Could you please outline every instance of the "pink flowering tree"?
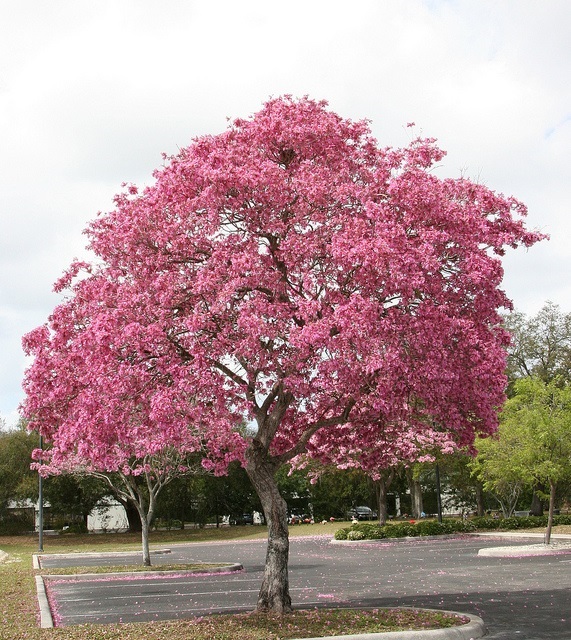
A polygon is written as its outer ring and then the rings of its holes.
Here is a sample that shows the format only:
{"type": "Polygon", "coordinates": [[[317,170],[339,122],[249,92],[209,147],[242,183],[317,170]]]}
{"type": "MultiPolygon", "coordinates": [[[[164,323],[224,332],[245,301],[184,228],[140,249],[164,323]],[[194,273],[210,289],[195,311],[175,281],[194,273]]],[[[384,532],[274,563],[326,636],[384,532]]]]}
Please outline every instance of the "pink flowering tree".
{"type": "MultiPolygon", "coordinates": [[[[492,433],[497,425],[497,408],[503,403],[506,335],[497,311],[510,305],[501,289],[502,270],[500,258],[506,247],[530,246],[542,236],[524,229],[525,205],[465,179],[438,179],[431,168],[445,156],[432,139],[415,139],[404,149],[382,149],[371,135],[368,124],[341,119],[322,102],[286,97],[271,100],[252,118],[235,120],[223,134],[198,138],[155,173],[155,183],[141,191],[131,184],[115,200],[115,210],[94,220],[87,232],[98,263],[86,280],[106,283],[88,294],[97,307],[107,287],[121,289],[111,314],[105,314],[105,345],[123,346],[135,385],[143,396],[150,370],[159,372],[168,383],[157,386],[158,400],[150,405],[168,441],[191,424],[204,426],[209,468],[221,473],[231,458],[240,458],[261,500],[268,526],[266,566],[257,609],[289,612],[287,507],[278,490],[274,475],[281,466],[304,453],[315,458],[338,458],[346,450],[374,461],[379,442],[389,449],[436,424],[457,447],[472,443],[475,433],[492,433]],[[244,436],[234,429],[245,421],[249,426],[244,436]]],[[[101,393],[93,408],[107,425],[117,424],[106,394],[101,393]]],[[[108,375],[98,367],[91,378],[108,375]]]]}
{"type": "Polygon", "coordinates": [[[143,563],[150,566],[149,531],[160,491],[173,479],[182,475],[204,471],[200,464],[203,441],[192,419],[200,423],[200,407],[191,408],[195,402],[190,392],[186,393],[184,418],[177,421],[171,416],[165,421],[164,413],[168,410],[169,378],[147,358],[135,356],[128,341],[144,340],[151,347],[154,328],[148,316],[144,325],[126,313],[117,316],[117,300],[125,288],[96,276],[81,280],[73,286],[73,296],[55,309],[47,324],[24,336],[24,348],[35,360],[26,373],[24,384],[26,395],[22,410],[29,419],[28,428],[38,430],[45,438],[49,448],[33,452],[37,461],[33,466],[43,475],[67,473],[97,476],[108,483],[114,494],[135,506],[141,520],[143,563]]]}

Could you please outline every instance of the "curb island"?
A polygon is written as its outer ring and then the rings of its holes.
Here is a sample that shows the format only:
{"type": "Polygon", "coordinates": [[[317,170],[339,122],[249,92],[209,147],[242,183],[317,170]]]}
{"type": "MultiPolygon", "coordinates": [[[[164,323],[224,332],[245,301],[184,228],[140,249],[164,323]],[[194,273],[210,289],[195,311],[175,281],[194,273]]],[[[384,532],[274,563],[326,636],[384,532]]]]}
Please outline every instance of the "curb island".
{"type": "MultiPolygon", "coordinates": [[[[469,622],[463,625],[441,629],[419,630],[412,630],[356,634],[329,636],[322,636],[302,639],[305,640],[475,640],[486,635],[487,629],[482,619],[474,615],[461,613],[453,611],[449,611],[437,610],[441,613],[455,615],[469,618],[469,622]]],[[[413,609],[423,611],[434,611],[428,609],[418,608],[413,609]]],[[[404,609],[407,607],[400,607],[404,609]]]]}

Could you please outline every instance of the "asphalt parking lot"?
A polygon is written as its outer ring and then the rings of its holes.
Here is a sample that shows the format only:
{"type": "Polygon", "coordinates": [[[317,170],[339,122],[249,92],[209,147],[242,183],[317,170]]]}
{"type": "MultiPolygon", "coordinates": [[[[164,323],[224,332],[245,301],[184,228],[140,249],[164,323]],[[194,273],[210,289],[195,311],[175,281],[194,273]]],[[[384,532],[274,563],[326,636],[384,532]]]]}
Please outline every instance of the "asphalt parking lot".
{"type": "MultiPolygon", "coordinates": [[[[478,556],[479,548],[518,544],[506,539],[463,537],[450,539],[412,540],[404,542],[378,542],[366,544],[333,545],[327,537],[292,538],[290,553],[290,587],[294,607],[330,606],[411,606],[452,610],[478,615],[484,619],[491,639],[562,640],[571,638],[571,555],[496,558],[478,556]]],[[[257,540],[228,543],[173,545],[170,553],[153,555],[153,564],[197,562],[240,562],[245,570],[235,573],[203,575],[165,575],[109,576],[51,579],[46,582],[55,624],[68,625],[90,622],[107,623],[170,619],[216,612],[246,610],[254,608],[263,570],[265,543],[257,540]]],[[[42,568],[92,564],[117,564],[117,556],[74,556],[42,556],[42,568]]],[[[134,562],[141,557],[133,553],[134,562]]]]}

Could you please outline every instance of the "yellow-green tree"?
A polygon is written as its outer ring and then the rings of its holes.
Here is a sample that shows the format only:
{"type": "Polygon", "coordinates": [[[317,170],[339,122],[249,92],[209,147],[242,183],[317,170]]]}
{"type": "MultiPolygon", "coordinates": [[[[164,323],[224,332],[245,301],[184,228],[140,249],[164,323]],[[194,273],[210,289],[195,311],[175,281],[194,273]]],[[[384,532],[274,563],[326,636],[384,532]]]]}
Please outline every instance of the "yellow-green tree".
{"type": "Polygon", "coordinates": [[[547,383],[535,376],[517,380],[514,385],[514,394],[506,403],[502,412],[500,426],[497,437],[478,442],[478,455],[473,464],[474,473],[482,480],[486,489],[503,497],[504,503],[511,490],[512,497],[525,485],[548,487],[549,509],[546,542],[550,542],[557,485],[571,476],[571,386],[557,379],[547,383]]]}

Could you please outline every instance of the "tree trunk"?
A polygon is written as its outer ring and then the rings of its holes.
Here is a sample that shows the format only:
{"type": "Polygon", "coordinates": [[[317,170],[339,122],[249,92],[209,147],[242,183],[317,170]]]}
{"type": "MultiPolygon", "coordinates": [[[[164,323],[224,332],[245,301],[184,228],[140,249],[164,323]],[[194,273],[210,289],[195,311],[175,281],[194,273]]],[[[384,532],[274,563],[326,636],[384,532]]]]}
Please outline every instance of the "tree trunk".
{"type": "Polygon", "coordinates": [[[129,527],[129,531],[133,533],[137,533],[142,531],[142,522],[138,511],[134,505],[131,501],[127,500],[124,505],[127,517],[129,527]]]}
{"type": "Polygon", "coordinates": [[[388,490],[394,478],[394,468],[389,471],[382,471],[378,481],[378,505],[379,523],[382,527],[386,524],[388,511],[387,500],[388,490]]]}
{"type": "Polygon", "coordinates": [[[114,488],[113,493],[118,502],[124,507],[128,523],[129,532],[134,533],[139,533],[142,529],[141,519],[138,511],[133,501],[124,497],[114,488]]]}
{"type": "Polygon", "coordinates": [[[292,611],[291,600],[289,592],[288,564],[289,552],[289,537],[287,517],[287,504],[280,494],[275,478],[277,466],[265,452],[253,440],[246,452],[246,471],[261,501],[268,528],[268,542],[264,575],[257,602],[257,611],[284,614],[292,611]]]}
{"type": "Polygon", "coordinates": [[[550,494],[549,503],[548,520],[545,538],[545,544],[550,544],[551,540],[551,536],[553,524],[553,519],[555,502],[556,490],[556,486],[554,482],[550,481],[550,494]]]}
{"type": "Polygon", "coordinates": [[[149,526],[146,516],[141,518],[142,527],[141,532],[142,540],[142,544],[143,566],[151,566],[150,552],[149,545],[149,526]]]}
{"type": "Polygon", "coordinates": [[[420,519],[421,515],[423,512],[423,502],[421,485],[419,481],[415,479],[411,468],[407,468],[405,474],[406,472],[407,481],[409,486],[411,498],[411,509],[413,518],[420,519]]]}
{"type": "Polygon", "coordinates": [[[543,516],[543,504],[535,489],[543,490],[543,487],[537,486],[534,490],[531,503],[530,510],[530,515],[535,516],[543,516]]]}
{"type": "Polygon", "coordinates": [[[144,492],[143,487],[137,484],[136,480],[130,479],[133,492],[136,496],[135,506],[139,514],[141,523],[142,554],[144,566],[151,566],[149,543],[149,536],[150,526],[153,520],[156,505],[155,496],[149,484],[147,475],[147,483],[149,490],[149,496],[147,497],[144,492]]]}
{"type": "Polygon", "coordinates": [[[482,485],[480,482],[476,482],[475,487],[476,507],[478,516],[482,517],[485,515],[484,500],[484,493],[482,485]]]}

